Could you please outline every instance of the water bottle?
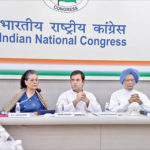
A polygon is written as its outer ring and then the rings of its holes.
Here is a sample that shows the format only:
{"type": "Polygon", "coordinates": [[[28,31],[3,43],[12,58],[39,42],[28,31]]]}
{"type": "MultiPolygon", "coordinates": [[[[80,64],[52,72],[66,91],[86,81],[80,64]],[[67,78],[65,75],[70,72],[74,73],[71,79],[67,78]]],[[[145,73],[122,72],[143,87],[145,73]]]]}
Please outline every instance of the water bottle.
{"type": "Polygon", "coordinates": [[[63,115],[64,111],[64,105],[62,103],[61,108],[61,112],[63,115]]]}
{"type": "Polygon", "coordinates": [[[16,113],[20,113],[20,103],[18,102],[17,101],[15,111],[16,113]]]}
{"type": "Polygon", "coordinates": [[[106,102],[105,107],[105,112],[109,112],[109,104],[110,103],[106,102]]]}

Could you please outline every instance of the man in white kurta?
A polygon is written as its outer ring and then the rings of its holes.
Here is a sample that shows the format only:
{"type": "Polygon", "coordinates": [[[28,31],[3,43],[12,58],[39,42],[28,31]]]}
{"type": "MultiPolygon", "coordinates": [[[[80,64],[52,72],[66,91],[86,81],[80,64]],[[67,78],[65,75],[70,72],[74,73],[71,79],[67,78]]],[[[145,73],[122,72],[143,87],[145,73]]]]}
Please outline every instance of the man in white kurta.
{"type": "Polygon", "coordinates": [[[123,71],[120,76],[120,81],[124,88],[115,92],[111,95],[109,109],[113,112],[125,112],[127,111],[129,106],[133,103],[137,103],[140,107],[140,110],[149,111],[150,111],[150,101],[146,95],[141,92],[138,91],[134,89],[135,84],[138,83],[139,79],[139,72],[137,70],[130,68],[123,71]]]}
{"type": "Polygon", "coordinates": [[[96,100],[95,96],[91,93],[83,90],[83,86],[85,81],[85,77],[84,73],[78,70],[74,71],[73,71],[70,77],[71,81],[70,79],[72,89],[67,91],[63,93],[59,96],[58,101],[56,105],[58,113],[59,112],[63,111],[66,112],[101,112],[101,107],[99,103],[96,100]]]}

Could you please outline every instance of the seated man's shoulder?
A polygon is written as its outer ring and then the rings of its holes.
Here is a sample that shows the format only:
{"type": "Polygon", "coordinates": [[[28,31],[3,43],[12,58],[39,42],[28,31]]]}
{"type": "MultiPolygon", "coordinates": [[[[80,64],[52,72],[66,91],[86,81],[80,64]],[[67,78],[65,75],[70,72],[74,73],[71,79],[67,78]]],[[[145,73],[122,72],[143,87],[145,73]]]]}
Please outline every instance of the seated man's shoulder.
{"type": "Polygon", "coordinates": [[[62,92],[61,95],[67,95],[73,92],[72,90],[69,90],[62,92]]]}
{"type": "Polygon", "coordinates": [[[123,94],[124,93],[124,89],[120,89],[115,91],[111,94],[123,94]]]}

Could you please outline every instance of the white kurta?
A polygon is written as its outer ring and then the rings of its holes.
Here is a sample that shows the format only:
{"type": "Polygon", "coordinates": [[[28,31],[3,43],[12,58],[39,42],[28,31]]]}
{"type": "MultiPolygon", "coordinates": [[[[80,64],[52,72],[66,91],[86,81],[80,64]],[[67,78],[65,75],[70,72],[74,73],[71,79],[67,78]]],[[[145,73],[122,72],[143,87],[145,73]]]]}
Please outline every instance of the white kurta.
{"type": "Polygon", "coordinates": [[[122,90],[119,90],[115,92],[111,95],[109,109],[111,110],[109,111],[116,112],[126,112],[128,110],[128,106],[130,105],[128,101],[130,98],[132,94],[138,94],[140,98],[140,100],[144,103],[140,105],[141,109],[142,110],[146,111],[150,111],[150,101],[146,95],[141,92],[138,91],[133,89],[133,90],[130,91],[125,89],[120,89],[122,90]]]}
{"type": "Polygon", "coordinates": [[[58,112],[62,111],[62,105],[63,105],[64,109],[63,111],[66,112],[100,112],[102,111],[101,108],[100,104],[97,102],[95,96],[91,93],[86,91],[82,91],[87,95],[85,96],[89,99],[90,103],[89,101],[89,106],[87,107],[85,102],[81,101],[77,103],[76,107],[74,107],[73,102],[76,99],[77,93],[72,90],[69,90],[63,93],[59,96],[58,101],[56,105],[57,109],[58,112]]]}

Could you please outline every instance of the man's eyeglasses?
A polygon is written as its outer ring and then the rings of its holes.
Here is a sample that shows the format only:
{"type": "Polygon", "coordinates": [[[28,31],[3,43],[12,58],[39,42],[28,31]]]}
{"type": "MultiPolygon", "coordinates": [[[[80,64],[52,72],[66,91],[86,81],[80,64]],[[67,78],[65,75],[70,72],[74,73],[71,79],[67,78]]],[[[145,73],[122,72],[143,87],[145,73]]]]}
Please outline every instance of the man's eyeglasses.
{"type": "Polygon", "coordinates": [[[134,79],[125,79],[126,82],[131,82],[129,81],[133,82],[136,80],[134,79]]]}

